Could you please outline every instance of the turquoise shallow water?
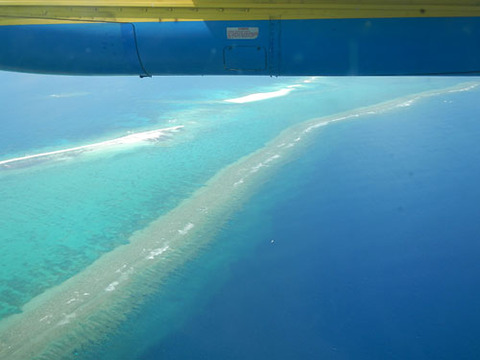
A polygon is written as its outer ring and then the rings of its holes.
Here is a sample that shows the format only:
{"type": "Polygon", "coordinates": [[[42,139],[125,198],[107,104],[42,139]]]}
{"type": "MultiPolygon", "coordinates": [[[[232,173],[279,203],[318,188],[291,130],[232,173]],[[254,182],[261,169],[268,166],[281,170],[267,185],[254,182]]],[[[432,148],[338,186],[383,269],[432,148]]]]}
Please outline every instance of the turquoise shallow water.
{"type": "MultiPolygon", "coordinates": [[[[56,84],[47,77],[32,77],[16,75],[33,87],[49,82],[44,94],[26,89],[22,101],[44,105],[49,100],[57,101],[53,115],[40,111],[35,112],[15,106],[15,101],[7,101],[2,159],[96,143],[128,134],[179,125],[183,128],[162,138],[135,146],[105,149],[58,158],[47,157],[38,163],[21,163],[0,170],[0,245],[2,254],[0,300],[2,317],[17,311],[34,296],[74,275],[105,253],[127,242],[132,233],[147,226],[151,221],[166,213],[206,184],[219,170],[262,147],[287,127],[309,119],[373,104],[409,94],[456,84],[465,79],[442,78],[417,80],[405,78],[389,79],[316,79],[309,83],[302,79],[212,79],[190,88],[188,79],[168,80],[168,84],[128,79],[120,80],[93,79],[94,83],[113,82],[98,89],[92,83],[61,78],[56,84]],[[229,104],[221,100],[260,92],[284,89],[292,85],[302,85],[283,97],[245,104],[229,104]],[[73,107],[83,111],[74,113],[73,107]]],[[[214,285],[201,296],[204,283],[192,281],[186,291],[179,288],[174,276],[160,296],[162,311],[158,318],[166,317],[172,321],[159,329],[152,325],[143,326],[166,336],[179,326],[204,303],[219,285],[214,285]]],[[[241,237],[246,245],[226,247],[219,262],[225,264],[244,255],[276,222],[262,211],[257,211],[253,222],[241,237]]],[[[332,140],[327,138],[317,152],[332,153],[332,140]]],[[[128,341],[132,348],[140,338],[141,330],[128,341]]],[[[209,248],[202,252],[203,263],[208,263],[209,248]]],[[[22,87],[14,84],[12,94],[22,93],[22,87]]],[[[118,343],[107,350],[115,354],[121,347],[118,343]]],[[[154,337],[143,344],[143,348],[158,340],[154,337]]],[[[230,230],[224,230],[218,238],[228,237],[230,230]]],[[[14,75],[7,74],[6,81],[11,80],[14,75]]],[[[184,276],[179,268],[178,278],[184,276]]]]}

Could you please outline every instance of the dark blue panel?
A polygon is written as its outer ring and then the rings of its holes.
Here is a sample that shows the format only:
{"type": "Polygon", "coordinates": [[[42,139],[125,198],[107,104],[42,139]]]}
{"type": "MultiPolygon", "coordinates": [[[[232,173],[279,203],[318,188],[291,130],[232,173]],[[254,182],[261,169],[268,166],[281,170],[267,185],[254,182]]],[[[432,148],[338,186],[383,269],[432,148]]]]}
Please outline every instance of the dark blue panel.
{"type": "Polygon", "coordinates": [[[259,46],[229,46],[224,49],[224,63],[225,69],[229,70],[252,71],[254,72],[266,69],[266,52],[264,48],[259,46]]]}
{"type": "Polygon", "coordinates": [[[403,19],[350,19],[328,20],[287,20],[281,22],[281,64],[280,75],[373,75],[440,74],[480,72],[480,18],[405,18],[403,19]]]}
{"type": "Polygon", "coordinates": [[[435,74],[480,74],[480,18],[406,18],[400,19],[275,20],[271,21],[191,21],[121,24],[86,24],[64,25],[0,26],[0,69],[18,71],[65,74],[106,75],[126,74],[177,75],[326,75],[412,75],[435,74]],[[265,59],[260,60],[257,52],[240,50],[261,48],[265,59]],[[224,49],[238,49],[231,52],[224,49]]]}
{"type": "MultiPolygon", "coordinates": [[[[226,47],[252,46],[268,49],[270,40],[269,21],[217,21],[203,22],[197,21],[195,22],[177,22],[139,23],[135,24],[139,52],[143,63],[148,73],[153,74],[188,74],[197,75],[220,74],[253,74],[249,71],[226,69],[224,62],[224,51],[226,47]],[[227,31],[228,27],[258,27],[258,37],[251,39],[227,39],[227,31]]],[[[252,72],[256,75],[269,74],[263,65],[262,70],[252,72]]]]}
{"type": "Polygon", "coordinates": [[[132,24],[118,24],[104,23],[100,24],[84,24],[0,26],[0,67],[5,70],[61,74],[84,74],[88,75],[103,74],[107,75],[130,74],[143,74],[136,51],[134,32],[132,24]]]}

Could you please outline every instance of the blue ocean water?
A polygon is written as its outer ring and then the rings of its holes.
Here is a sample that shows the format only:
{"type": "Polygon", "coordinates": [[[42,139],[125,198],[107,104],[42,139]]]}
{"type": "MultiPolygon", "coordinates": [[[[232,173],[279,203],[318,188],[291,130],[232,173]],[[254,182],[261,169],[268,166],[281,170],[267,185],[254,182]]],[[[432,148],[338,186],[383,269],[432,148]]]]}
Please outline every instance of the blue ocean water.
{"type": "MultiPolygon", "coordinates": [[[[191,260],[179,268],[134,311],[125,311],[122,325],[78,354],[81,358],[106,359],[315,359],[319,358],[346,359],[472,359],[478,355],[477,273],[478,236],[479,162],[480,148],[476,143],[480,130],[476,120],[478,89],[429,97],[388,112],[330,124],[316,131],[295,157],[276,171],[213,236],[212,241],[191,260]]],[[[299,79],[202,80],[196,89],[188,78],[149,82],[130,79],[94,80],[95,86],[85,80],[57,80],[40,95],[36,86],[49,78],[20,76],[23,81],[13,86],[27,103],[37,104],[42,111],[26,110],[12,103],[6,106],[1,159],[82,145],[128,134],[180,124],[186,128],[150,146],[68,158],[59,162],[34,164],[0,173],[2,248],[2,316],[17,311],[32,297],[76,274],[101,255],[127,242],[130,235],[169,211],[206,184],[209,179],[230,164],[264,146],[285,129],[303,121],[466,81],[454,78],[316,79],[312,83],[299,79]],[[263,91],[274,91],[294,84],[303,84],[284,97],[240,105],[226,104],[223,100],[263,91]],[[57,100],[57,107],[44,103],[57,100]]]]}
{"type": "Polygon", "coordinates": [[[480,226],[478,222],[480,191],[477,180],[480,176],[480,158],[477,91],[436,97],[397,112],[329,126],[320,133],[302,156],[287,165],[261,189],[224,229],[212,247],[196,260],[147,306],[144,313],[127,322],[121,344],[114,341],[107,347],[106,358],[128,358],[132,353],[139,359],[474,359],[480,355],[478,342],[480,317],[477,308],[480,298],[478,279],[480,268],[478,261],[480,226]]]}

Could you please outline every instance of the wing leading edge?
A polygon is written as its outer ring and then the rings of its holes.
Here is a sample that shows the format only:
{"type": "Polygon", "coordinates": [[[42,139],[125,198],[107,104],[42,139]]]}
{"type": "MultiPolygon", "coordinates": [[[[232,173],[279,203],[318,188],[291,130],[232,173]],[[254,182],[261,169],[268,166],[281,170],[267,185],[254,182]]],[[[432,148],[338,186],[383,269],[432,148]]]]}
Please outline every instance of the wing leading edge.
{"type": "Polygon", "coordinates": [[[387,2],[377,0],[343,1],[224,1],[188,0],[146,2],[105,0],[99,1],[41,1],[0,1],[0,70],[42,73],[82,75],[266,75],[389,75],[480,74],[480,5],[475,1],[427,0],[406,2],[394,0],[387,2]]]}

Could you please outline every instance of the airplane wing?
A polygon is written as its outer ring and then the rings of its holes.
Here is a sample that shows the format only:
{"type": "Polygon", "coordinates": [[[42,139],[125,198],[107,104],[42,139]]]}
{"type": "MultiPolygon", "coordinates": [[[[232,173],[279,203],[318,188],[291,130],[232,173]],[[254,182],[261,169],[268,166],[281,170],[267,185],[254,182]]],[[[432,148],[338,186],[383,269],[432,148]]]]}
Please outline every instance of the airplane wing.
{"type": "Polygon", "coordinates": [[[36,0],[0,1],[0,70],[55,74],[84,75],[266,75],[274,76],[335,75],[480,75],[480,2],[471,0],[348,0],[252,0],[248,1],[188,0],[119,1],[107,0],[36,0]]]}

